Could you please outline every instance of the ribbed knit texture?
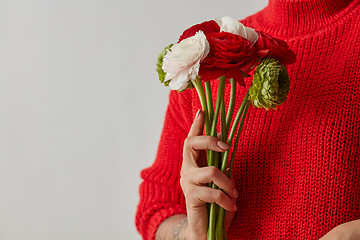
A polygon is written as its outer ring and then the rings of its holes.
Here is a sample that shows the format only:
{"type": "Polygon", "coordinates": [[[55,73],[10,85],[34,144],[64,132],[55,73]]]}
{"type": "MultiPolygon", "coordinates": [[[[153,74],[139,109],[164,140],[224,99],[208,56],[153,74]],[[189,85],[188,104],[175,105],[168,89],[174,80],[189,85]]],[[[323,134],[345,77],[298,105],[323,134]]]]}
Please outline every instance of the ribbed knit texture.
{"type": "MultiPolygon", "coordinates": [[[[360,0],[269,0],[269,6],[241,21],[247,26],[260,30],[287,41],[291,49],[297,54],[297,63],[288,66],[291,85],[288,100],[276,110],[267,110],[250,107],[240,140],[233,171],[240,197],[237,201],[238,210],[228,233],[228,239],[252,240],[256,239],[317,240],[337,225],[360,218],[360,0]]],[[[136,226],[144,239],[154,239],[156,229],[163,220],[175,214],[186,214],[184,197],[179,184],[179,174],[181,166],[183,142],[187,135],[197,110],[201,108],[196,91],[187,90],[181,93],[171,91],[169,103],[157,155],[154,164],[141,172],[140,200],[136,217],[136,226]]],[[[236,110],[238,109],[247,89],[238,88],[236,110]]],[[[227,84],[225,101],[228,106],[230,86],[227,84]]],[[[217,84],[213,84],[213,95],[216,95],[217,84]]],[[[248,87],[252,78],[248,78],[246,82],[248,87]]]]}

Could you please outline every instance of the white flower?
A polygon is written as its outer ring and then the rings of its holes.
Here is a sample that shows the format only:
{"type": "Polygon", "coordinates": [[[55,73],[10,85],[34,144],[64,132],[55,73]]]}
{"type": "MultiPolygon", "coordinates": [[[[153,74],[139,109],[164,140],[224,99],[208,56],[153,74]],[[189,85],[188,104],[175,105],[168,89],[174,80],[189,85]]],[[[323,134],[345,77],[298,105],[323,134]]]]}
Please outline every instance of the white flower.
{"type": "Polygon", "coordinates": [[[253,44],[255,44],[258,38],[258,34],[254,29],[247,27],[246,27],[241,23],[235,19],[227,16],[220,19],[215,19],[216,23],[220,26],[220,32],[225,31],[223,32],[227,32],[238,35],[248,40],[253,44]]]}
{"type": "Polygon", "coordinates": [[[172,90],[184,91],[188,86],[190,80],[195,80],[198,74],[200,66],[200,62],[207,56],[210,50],[210,47],[205,35],[201,30],[193,36],[183,40],[179,43],[174,44],[167,53],[164,58],[162,68],[166,74],[165,81],[171,80],[169,85],[172,90]]]}

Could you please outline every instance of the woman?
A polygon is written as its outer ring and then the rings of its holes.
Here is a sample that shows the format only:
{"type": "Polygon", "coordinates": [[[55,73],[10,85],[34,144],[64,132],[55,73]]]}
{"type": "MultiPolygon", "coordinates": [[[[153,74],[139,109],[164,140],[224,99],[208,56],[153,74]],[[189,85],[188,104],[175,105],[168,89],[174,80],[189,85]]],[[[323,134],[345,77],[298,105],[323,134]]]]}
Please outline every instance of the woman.
{"type": "MultiPolygon", "coordinates": [[[[297,56],[297,63],[288,66],[291,85],[288,100],[275,111],[267,111],[250,107],[242,133],[233,170],[234,179],[230,179],[215,169],[204,166],[202,152],[206,149],[225,151],[229,146],[213,137],[202,136],[203,114],[195,90],[187,90],[181,93],[171,91],[163,130],[156,159],[152,166],[142,171],[143,182],[140,187],[140,199],[136,219],[137,227],[144,239],[186,239],[206,239],[207,215],[206,202],[216,202],[228,210],[226,222],[228,239],[319,239],[323,240],[344,239],[360,239],[360,73],[360,0],[269,0],[268,7],[241,21],[244,25],[270,34],[286,41],[297,56]],[[224,192],[206,187],[209,182],[215,182],[224,192]]],[[[238,109],[246,91],[242,88],[237,91],[238,104],[234,107],[238,109]]],[[[217,87],[212,88],[214,96],[217,87]]],[[[230,90],[227,85],[225,95],[230,90]]]]}

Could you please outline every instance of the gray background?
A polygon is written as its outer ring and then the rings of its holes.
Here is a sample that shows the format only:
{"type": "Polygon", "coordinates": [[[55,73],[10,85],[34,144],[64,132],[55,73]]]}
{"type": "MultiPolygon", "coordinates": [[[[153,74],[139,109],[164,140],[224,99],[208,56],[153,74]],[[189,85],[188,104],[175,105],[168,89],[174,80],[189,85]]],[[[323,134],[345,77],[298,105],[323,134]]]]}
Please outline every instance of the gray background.
{"type": "Polygon", "coordinates": [[[0,0],[0,240],[85,240],[140,239],[133,224],[138,197],[139,174],[140,170],[151,165],[154,159],[166,108],[169,90],[158,82],[155,70],[155,64],[158,53],[170,43],[176,42],[178,37],[187,27],[210,19],[231,16],[240,19],[256,12],[266,6],[267,0],[238,1],[192,0],[177,1],[165,0],[150,1],[90,0],[0,0]]]}

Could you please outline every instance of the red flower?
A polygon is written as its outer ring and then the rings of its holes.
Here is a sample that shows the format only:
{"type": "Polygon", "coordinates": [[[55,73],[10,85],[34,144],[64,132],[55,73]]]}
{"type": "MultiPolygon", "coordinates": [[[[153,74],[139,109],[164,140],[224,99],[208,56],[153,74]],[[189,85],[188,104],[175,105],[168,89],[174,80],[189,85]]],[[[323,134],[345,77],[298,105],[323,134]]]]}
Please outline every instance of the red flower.
{"type": "Polygon", "coordinates": [[[205,35],[208,34],[216,32],[220,32],[220,26],[213,20],[209,21],[207,21],[200,24],[195,25],[184,31],[182,35],[180,37],[178,42],[180,42],[184,39],[188,38],[195,35],[199,30],[203,31],[205,35]]]}
{"type": "Polygon", "coordinates": [[[278,60],[284,65],[292,64],[292,63],[296,62],[296,56],[292,50],[290,50],[288,44],[284,41],[280,39],[272,37],[272,36],[266,33],[260,31],[256,31],[259,35],[257,42],[255,43],[256,53],[259,57],[264,58],[274,58],[278,60]]]}
{"type": "Polygon", "coordinates": [[[227,79],[234,78],[240,85],[245,86],[243,76],[241,72],[248,73],[256,66],[258,60],[255,51],[254,45],[246,39],[234,34],[226,32],[222,32],[220,33],[211,33],[206,35],[208,41],[210,45],[210,51],[208,55],[201,63],[199,71],[202,80],[205,81],[213,80],[225,75],[227,79]]]}

